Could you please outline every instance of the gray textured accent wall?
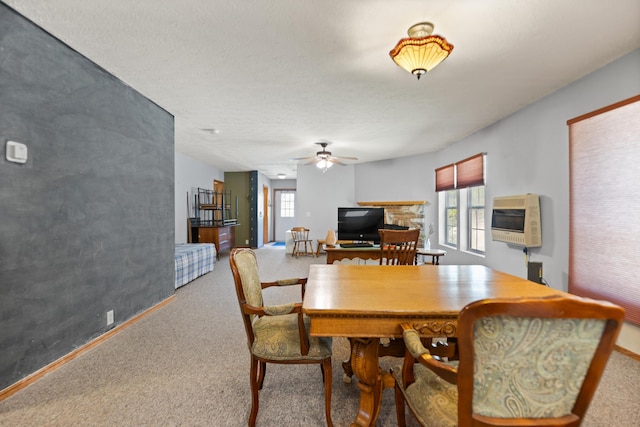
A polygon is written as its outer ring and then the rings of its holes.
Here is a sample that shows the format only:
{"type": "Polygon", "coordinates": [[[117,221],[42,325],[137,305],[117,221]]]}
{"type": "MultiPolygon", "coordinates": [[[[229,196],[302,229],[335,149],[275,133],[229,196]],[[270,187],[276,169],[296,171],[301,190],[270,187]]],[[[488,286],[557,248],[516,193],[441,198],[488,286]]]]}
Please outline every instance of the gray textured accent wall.
{"type": "Polygon", "coordinates": [[[174,294],[174,117],[107,72],[0,2],[0,390],[12,384],[174,294]],[[27,144],[29,156],[26,164],[11,163],[4,158],[8,139],[27,144]],[[114,309],[115,324],[107,327],[107,313],[114,309]]]}

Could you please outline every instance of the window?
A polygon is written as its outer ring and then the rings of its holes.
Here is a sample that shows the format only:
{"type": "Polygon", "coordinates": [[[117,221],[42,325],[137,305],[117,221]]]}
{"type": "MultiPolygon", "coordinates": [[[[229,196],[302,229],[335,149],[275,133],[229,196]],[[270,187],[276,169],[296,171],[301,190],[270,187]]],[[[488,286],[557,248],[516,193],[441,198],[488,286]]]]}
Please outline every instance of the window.
{"type": "Polygon", "coordinates": [[[436,169],[436,190],[439,194],[440,214],[440,243],[448,246],[484,255],[485,249],[485,153],[480,153],[455,163],[436,169]]]}
{"type": "Polygon", "coordinates": [[[480,186],[478,187],[472,187],[467,190],[468,196],[467,210],[468,214],[468,227],[469,231],[468,236],[468,250],[475,252],[485,252],[485,203],[484,186],[480,186]]]}
{"type": "Polygon", "coordinates": [[[449,190],[444,193],[445,203],[445,221],[444,230],[445,230],[444,237],[445,235],[444,243],[451,246],[457,247],[458,215],[457,203],[458,193],[456,190],[449,190]]]}
{"type": "Polygon", "coordinates": [[[479,254],[484,254],[485,250],[485,186],[480,186],[456,190],[451,190],[439,193],[440,206],[442,206],[440,218],[442,226],[440,243],[454,248],[479,254]]]}
{"type": "Polygon", "coordinates": [[[295,217],[295,192],[282,192],[280,202],[280,217],[295,217]]]}

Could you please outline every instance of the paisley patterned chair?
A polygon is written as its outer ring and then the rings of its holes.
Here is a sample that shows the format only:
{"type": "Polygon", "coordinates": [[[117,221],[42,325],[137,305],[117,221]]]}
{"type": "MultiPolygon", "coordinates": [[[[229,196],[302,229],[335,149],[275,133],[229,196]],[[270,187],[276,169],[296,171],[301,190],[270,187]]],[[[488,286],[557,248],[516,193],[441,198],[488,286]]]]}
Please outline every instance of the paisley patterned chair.
{"type": "Polygon", "coordinates": [[[273,306],[263,306],[262,289],[274,286],[283,286],[300,285],[303,298],[307,278],[296,278],[271,282],[260,282],[257,260],[254,252],[246,248],[236,248],[231,251],[230,262],[238,299],[247,337],[251,358],[250,369],[250,382],[252,398],[251,409],[248,425],[255,427],[259,404],[258,392],[262,389],[267,363],[296,364],[320,364],[323,376],[325,392],[325,413],[328,426],[332,427],[331,414],[331,385],[332,371],[331,366],[332,344],[331,338],[317,337],[310,337],[308,333],[309,319],[302,315],[302,302],[273,306]]]}
{"type": "Polygon", "coordinates": [[[623,322],[624,310],[613,304],[568,295],[531,299],[498,299],[478,301],[470,304],[461,311],[458,321],[459,362],[446,362],[423,347],[417,330],[408,324],[402,324],[403,334],[407,349],[403,365],[393,369],[398,425],[405,426],[405,402],[417,420],[425,426],[579,426],[592,398],[623,322]]]}

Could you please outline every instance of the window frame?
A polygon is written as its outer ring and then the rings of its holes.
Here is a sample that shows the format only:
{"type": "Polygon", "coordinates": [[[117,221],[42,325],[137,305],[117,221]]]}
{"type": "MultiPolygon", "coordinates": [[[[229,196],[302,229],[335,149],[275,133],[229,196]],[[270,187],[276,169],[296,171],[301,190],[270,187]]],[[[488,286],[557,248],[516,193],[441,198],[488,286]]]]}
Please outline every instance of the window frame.
{"type": "Polygon", "coordinates": [[[295,218],[295,191],[282,191],[280,194],[280,218],[295,218]]]}
{"type": "Polygon", "coordinates": [[[487,226],[486,189],[482,186],[472,187],[439,192],[439,203],[441,207],[439,210],[440,225],[439,230],[439,244],[443,246],[476,255],[484,257],[486,253],[487,226]],[[481,229],[473,226],[471,209],[483,210],[483,220],[480,224],[485,228],[481,229]],[[476,205],[470,200],[473,188],[483,187],[482,193],[484,205],[476,205]],[[482,245],[485,249],[472,245],[472,233],[478,230],[482,230],[483,234],[482,245]],[[457,226],[452,224],[449,218],[449,212],[456,208],[455,219],[457,226]],[[448,206],[447,196],[455,198],[458,206],[452,207],[448,206]],[[455,241],[450,241],[450,234],[456,235],[455,241]],[[452,233],[449,233],[449,229],[455,229],[452,233]]]}
{"type": "Polygon", "coordinates": [[[453,189],[451,190],[443,191],[444,199],[444,223],[443,244],[451,247],[458,248],[459,224],[459,194],[457,190],[453,189]],[[454,242],[450,240],[450,230],[455,236],[454,242]],[[454,201],[456,205],[451,205],[449,201],[454,201]],[[450,223],[452,218],[455,220],[455,224],[450,223]]]}
{"type": "Polygon", "coordinates": [[[486,199],[485,186],[477,186],[467,188],[467,250],[474,253],[483,254],[486,252],[486,222],[485,218],[486,214],[486,199]],[[474,204],[474,191],[481,190],[482,192],[482,204],[474,204]],[[476,242],[481,244],[482,248],[474,247],[474,234],[481,233],[483,238],[476,237],[476,242]],[[477,217],[474,222],[473,213],[476,212],[482,212],[481,222],[477,217]],[[474,224],[478,225],[482,224],[482,229],[478,226],[474,226],[474,224]]]}

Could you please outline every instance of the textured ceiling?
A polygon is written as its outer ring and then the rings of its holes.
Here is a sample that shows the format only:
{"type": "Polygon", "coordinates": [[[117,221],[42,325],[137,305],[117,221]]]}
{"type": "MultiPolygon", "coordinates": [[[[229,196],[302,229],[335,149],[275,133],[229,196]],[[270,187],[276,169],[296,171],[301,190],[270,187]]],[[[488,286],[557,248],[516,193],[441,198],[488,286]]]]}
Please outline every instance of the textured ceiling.
{"type": "Polygon", "coordinates": [[[313,143],[323,140],[332,142],[328,149],[338,156],[356,156],[360,163],[435,151],[496,121],[640,47],[640,0],[537,0],[533,1],[479,0],[315,0],[4,0],[6,3],[173,114],[176,128],[176,150],[226,171],[257,170],[272,178],[281,172],[294,179],[298,165],[289,158],[313,155],[320,148],[313,143]],[[388,53],[411,25],[425,20],[435,23],[435,31],[455,46],[452,55],[420,81],[394,64],[388,53]]]}

